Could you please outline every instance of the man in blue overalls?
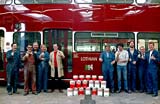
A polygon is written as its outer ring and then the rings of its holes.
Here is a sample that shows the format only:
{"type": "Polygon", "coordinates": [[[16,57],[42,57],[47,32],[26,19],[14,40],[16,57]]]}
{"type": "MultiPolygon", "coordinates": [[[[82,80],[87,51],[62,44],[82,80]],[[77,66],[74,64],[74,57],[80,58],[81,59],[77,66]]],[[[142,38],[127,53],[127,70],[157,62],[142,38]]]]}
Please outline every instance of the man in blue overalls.
{"type": "Polygon", "coordinates": [[[147,92],[148,94],[152,94],[153,92],[153,97],[159,96],[158,95],[158,51],[154,49],[154,44],[153,42],[149,42],[148,48],[149,46],[149,51],[147,52],[145,57],[147,61],[147,92]]]}
{"type": "Polygon", "coordinates": [[[140,93],[141,93],[145,91],[146,91],[146,84],[147,78],[146,80],[147,74],[146,76],[147,70],[146,68],[148,67],[146,67],[147,63],[146,59],[145,58],[145,50],[144,46],[141,46],[139,51],[140,51],[139,55],[138,56],[138,64],[137,62],[138,66],[138,72],[140,87],[139,85],[140,93]]]}
{"type": "Polygon", "coordinates": [[[134,45],[134,41],[131,41],[129,45],[130,45],[130,48],[127,50],[129,55],[128,70],[128,84],[129,92],[130,94],[131,90],[134,92],[136,91],[136,74],[137,70],[136,66],[138,59],[138,52],[135,48],[134,45]]]}
{"type": "Polygon", "coordinates": [[[114,53],[110,51],[110,45],[106,45],[105,47],[105,51],[102,52],[100,56],[99,61],[102,62],[102,73],[105,81],[107,81],[107,88],[108,86],[111,90],[111,93],[115,92],[114,91],[114,84],[113,75],[114,69],[113,65],[115,62],[115,57],[114,53]]]}
{"type": "Polygon", "coordinates": [[[6,55],[8,64],[7,62],[7,87],[8,95],[12,95],[12,90],[13,88],[13,93],[17,93],[17,89],[18,79],[19,68],[21,67],[21,61],[20,54],[17,50],[17,44],[13,43],[12,42],[11,47],[12,49],[8,51],[7,51],[6,55]]]}
{"type": "Polygon", "coordinates": [[[40,62],[39,61],[38,68],[38,93],[40,93],[42,88],[43,88],[43,90],[46,94],[48,91],[47,92],[48,86],[48,72],[49,62],[48,64],[49,60],[49,53],[48,53],[45,45],[43,43],[40,47],[41,49],[37,54],[37,56],[40,62]]]}

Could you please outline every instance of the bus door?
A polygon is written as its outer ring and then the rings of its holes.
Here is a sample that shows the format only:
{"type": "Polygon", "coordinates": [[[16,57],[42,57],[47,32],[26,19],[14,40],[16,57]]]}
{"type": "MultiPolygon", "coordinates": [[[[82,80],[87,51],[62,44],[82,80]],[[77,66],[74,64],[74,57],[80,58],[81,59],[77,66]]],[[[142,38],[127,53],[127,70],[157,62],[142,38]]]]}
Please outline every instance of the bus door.
{"type": "Polygon", "coordinates": [[[127,49],[128,47],[128,43],[130,40],[134,40],[134,36],[135,37],[133,33],[123,32],[75,32],[74,37],[74,45],[73,62],[73,74],[78,75],[82,74],[83,75],[89,74],[90,75],[101,75],[102,73],[101,66],[102,66],[100,62],[99,61],[100,53],[105,50],[105,45],[109,44],[111,47],[111,51],[115,52],[117,51],[117,47],[116,47],[118,43],[122,43],[124,44],[124,48],[127,49]]]}
{"type": "Polygon", "coordinates": [[[6,80],[6,70],[3,69],[5,69],[4,66],[5,66],[4,63],[5,63],[4,60],[4,35],[5,33],[3,29],[0,29],[0,82],[2,80],[6,80]]]}
{"type": "Polygon", "coordinates": [[[46,29],[48,30],[44,30],[43,37],[44,37],[43,42],[46,46],[49,53],[52,51],[53,51],[53,44],[57,44],[59,48],[59,50],[63,51],[64,55],[65,55],[65,59],[63,59],[64,73],[64,78],[72,78],[72,32],[71,30],[63,29],[46,29]]]}

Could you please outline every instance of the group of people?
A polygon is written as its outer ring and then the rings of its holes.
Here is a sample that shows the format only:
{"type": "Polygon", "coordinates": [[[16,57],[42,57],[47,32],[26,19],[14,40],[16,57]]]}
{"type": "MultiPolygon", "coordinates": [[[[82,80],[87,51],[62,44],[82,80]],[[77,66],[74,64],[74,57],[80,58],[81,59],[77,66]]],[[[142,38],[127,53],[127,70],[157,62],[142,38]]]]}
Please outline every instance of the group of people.
{"type": "MultiPolygon", "coordinates": [[[[158,96],[158,74],[157,76],[158,68],[158,51],[154,49],[154,44],[153,42],[149,42],[148,46],[149,50],[145,52],[145,47],[141,46],[139,50],[135,49],[134,42],[135,41],[131,41],[129,44],[130,47],[126,50],[123,48],[123,44],[121,43],[117,45],[117,50],[115,53],[110,50],[110,45],[106,45],[105,47],[105,51],[103,51],[100,55],[99,61],[102,62],[102,73],[104,77],[104,80],[108,81],[107,82],[107,87],[111,88],[111,93],[114,93],[115,89],[114,73],[114,69],[116,69],[117,76],[117,80],[118,88],[117,93],[120,93],[122,90],[122,86],[121,82],[123,81],[123,90],[128,93],[135,92],[137,89],[137,77],[139,80],[139,91],[142,92],[146,92],[147,94],[151,94],[155,97],[158,96]],[[114,65],[116,65],[116,68],[114,68],[114,65]],[[123,79],[121,77],[122,75],[123,79]]],[[[63,59],[65,58],[64,53],[58,49],[58,45],[57,44],[53,44],[53,50],[50,54],[48,53],[45,45],[44,44],[40,45],[40,50],[38,43],[34,41],[33,45],[28,43],[27,50],[25,53],[21,59],[21,57],[19,52],[17,49],[17,44],[15,43],[11,44],[12,49],[8,51],[6,55],[7,61],[7,87],[8,95],[12,95],[14,93],[18,93],[17,88],[19,69],[24,69],[24,96],[28,95],[31,87],[32,94],[38,95],[36,94],[40,93],[43,89],[43,92],[48,92],[48,77],[49,65],[51,69],[52,85],[53,85],[51,91],[52,93],[54,91],[55,79],[58,79],[58,84],[59,92],[63,92],[62,89],[61,84],[62,86],[62,80],[61,80],[64,75],[62,60],[63,59]],[[24,65],[21,64],[23,61],[24,65]]]]}
{"type": "Polygon", "coordinates": [[[108,86],[111,90],[111,93],[114,93],[115,89],[114,78],[114,65],[116,65],[116,69],[117,77],[118,88],[117,93],[119,93],[122,91],[122,87],[121,82],[123,81],[123,90],[128,93],[135,92],[136,92],[137,88],[137,77],[139,81],[139,90],[142,94],[142,92],[146,92],[148,94],[152,94],[153,98],[154,97],[158,96],[158,52],[154,47],[154,43],[153,42],[149,42],[148,45],[149,50],[145,52],[145,47],[143,46],[141,46],[139,50],[135,49],[134,42],[135,41],[131,41],[129,44],[129,47],[126,51],[123,47],[123,44],[121,43],[117,45],[118,49],[114,54],[110,49],[110,45],[106,45],[105,47],[105,51],[101,53],[99,60],[100,61],[102,62],[102,73],[104,77],[104,81],[105,79],[107,82],[107,88],[108,86]],[[123,80],[122,81],[121,75],[123,78],[123,80]]]}
{"type": "MultiPolygon", "coordinates": [[[[6,56],[7,60],[7,87],[8,95],[12,95],[14,93],[18,93],[17,91],[17,87],[18,79],[19,69],[23,69],[24,71],[24,96],[28,95],[30,90],[32,91],[32,94],[36,95],[42,91],[46,93],[48,92],[48,77],[49,65],[51,68],[51,75],[53,83],[55,84],[55,78],[58,79],[58,87],[60,92],[64,92],[62,90],[61,83],[62,83],[61,79],[64,75],[62,61],[65,57],[63,52],[59,50],[58,51],[58,46],[57,44],[53,44],[53,49],[54,49],[50,54],[48,53],[45,45],[44,44],[40,45],[40,49],[39,50],[39,46],[37,42],[34,42],[33,45],[28,43],[27,50],[23,56],[23,57],[20,56],[20,52],[17,49],[17,45],[16,43],[12,43],[11,46],[12,49],[8,51],[7,52],[6,56]],[[24,65],[21,64],[24,63],[24,65]]],[[[53,85],[52,88],[52,92],[53,92],[55,87],[53,85]]]]}

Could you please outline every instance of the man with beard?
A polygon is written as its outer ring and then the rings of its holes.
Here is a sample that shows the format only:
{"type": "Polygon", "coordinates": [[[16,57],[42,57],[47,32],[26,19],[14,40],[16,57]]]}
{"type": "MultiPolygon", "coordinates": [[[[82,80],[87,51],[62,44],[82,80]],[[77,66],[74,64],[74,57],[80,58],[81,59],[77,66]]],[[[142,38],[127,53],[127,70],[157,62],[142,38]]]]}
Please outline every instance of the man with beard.
{"type": "Polygon", "coordinates": [[[127,49],[129,55],[128,70],[128,83],[129,93],[131,93],[131,91],[135,92],[136,90],[136,74],[137,70],[136,66],[138,59],[138,52],[135,48],[134,45],[134,41],[130,41],[130,45],[129,43],[130,48],[128,48],[128,51],[127,49]]]}

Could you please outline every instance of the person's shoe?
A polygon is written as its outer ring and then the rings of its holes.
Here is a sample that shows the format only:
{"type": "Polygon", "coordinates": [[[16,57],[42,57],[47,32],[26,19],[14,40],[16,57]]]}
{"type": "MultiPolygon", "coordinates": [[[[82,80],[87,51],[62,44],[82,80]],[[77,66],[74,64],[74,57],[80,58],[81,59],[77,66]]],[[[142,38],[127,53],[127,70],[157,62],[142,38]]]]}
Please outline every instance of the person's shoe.
{"type": "Polygon", "coordinates": [[[114,90],[111,90],[111,93],[114,93],[114,90]]]}
{"type": "Polygon", "coordinates": [[[29,94],[30,93],[26,92],[23,94],[25,96],[29,94]]]}
{"type": "Polygon", "coordinates": [[[111,93],[114,93],[114,89],[113,90],[112,88],[111,93]]]}
{"type": "Polygon", "coordinates": [[[58,90],[60,91],[58,92],[63,93],[63,90],[61,89],[58,90]]]}
{"type": "Polygon", "coordinates": [[[12,92],[8,92],[8,95],[12,95],[12,92]]]}
{"type": "Polygon", "coordinates": [[[127,93],[132,93],[132,91],[130,90],[126,90],[129,92],[127,93]]]}
{"type": "Polygon", "coordinates": [[[15,94],[21,94],[19,92],[15,91],[12,92],[15,94]]]}
{"type": "Polygon", "coordinates": [[[48,91],[46,90],[42,91],[45,93],[48,93],[48,91]]]}
{"type": "Polygon", "coordinates": [[[119,93],[122,92],[120,91],[122,90],[119,90],[115,92],[119,93]]]}
{"type": "Polygon", "coordinates": [[[157,94],[153,94],[152,97],[157,97],[159,95],[157,94]]]}
{"type": "Polygon", "coordinates": [[[51,89],[50,93],[51,91],[51,93],[54,92],[54,89],[51,89]]]}
{"type": "Polygon", "coordinates": [[[33,93],[31,94],[38,95],[38,93],[36,92],[31,92],[33,93]]]}
{"type": "Polygon", "coordinates": [[[148,94],[154,94],[151,92],[145,92],[148,94]]]}
{"type": "Polygon", "coordinates": [[[129,90],[123,90],[127,93],[131,93],[131,91],[129,90]]]}
{"type": "Polygon", "coordinates": [[[37,91],[38,94],[42,92],[41,91],[37,91]]]}
{"type": "Polygon", "coordinates": [[[145,91],[141,90],[138,92],[142,93],[145,91]]]}

